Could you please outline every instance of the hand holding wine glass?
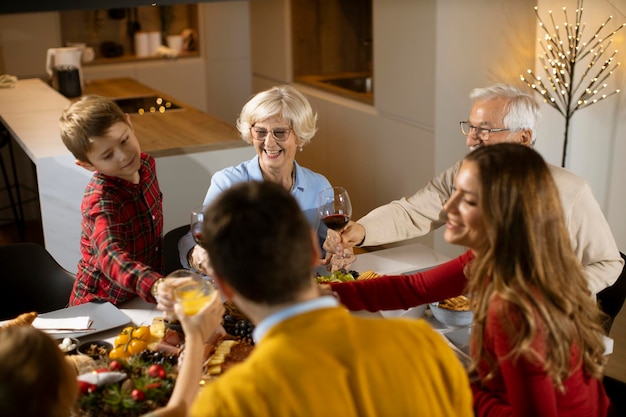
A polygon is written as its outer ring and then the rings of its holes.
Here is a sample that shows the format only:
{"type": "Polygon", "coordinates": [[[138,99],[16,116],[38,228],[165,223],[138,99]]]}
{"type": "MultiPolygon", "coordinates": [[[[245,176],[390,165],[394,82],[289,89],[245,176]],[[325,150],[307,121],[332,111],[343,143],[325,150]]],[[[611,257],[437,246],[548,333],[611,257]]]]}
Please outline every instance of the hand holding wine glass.
{"type": "Polygon", "coordinates": [[[208,206],[204,205],[195,208],[191,211],[190,232],[192,235],[194,240],[197,244],[190,252],[188,256],[189,267],[209,277],[213,274],[211,269],[208,255],[202,245],[202,236],[204,213],[208,206]]]}
{"type": "Polygon", "coordinates": [[[190,230],[195,242],[201,246],[202,240],[202,230],[203,224],[204,212],[207,207],[208,206],[204,205],[192,209],[191,213],[190,230]]]}
{"type": "MultiPolygon", "coordinates": [[[[323,223],[330,229],[340,233],[350,220],[352,212],[352,205],[347,191],[342,187],[337,186],[321,190],[318,195],[318,209],[323,223]]],[[[338,254],[334,256],[339,259],[346,259],[344,249],[340,246],[338,254]]]]}
{"type": "Polygon", "coordinates": [[[342,187],[337,186],[321,190],[318,195],[318,207],[321,218],[325,225],[331,229],[339,232],[345,227],[350,219],[352,212],[351,202],[347,191],[342,187]]]}

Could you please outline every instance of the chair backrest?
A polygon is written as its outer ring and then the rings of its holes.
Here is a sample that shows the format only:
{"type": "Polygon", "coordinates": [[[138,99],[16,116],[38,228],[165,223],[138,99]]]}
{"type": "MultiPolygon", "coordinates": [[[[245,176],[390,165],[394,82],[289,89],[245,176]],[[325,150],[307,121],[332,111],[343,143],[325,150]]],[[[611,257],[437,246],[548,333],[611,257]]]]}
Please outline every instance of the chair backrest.
{"type": "Polygon", "coordinates": [[[612,404],[614,414],[609,413],[609,415],[622,416],[626,415],[626,382],[621,381],[615,378],[608,376],[604,376],[603,381],[603,385],[607,394],[612,404]]]}
{"type": "Polygon", "coordinates": [[[620,252],[620,254],[625,263],[623,270],[615,283],[611,286],[604,289],[597,294],[597,299],[601,310],[610,317],[604,324],[604,328],[607,334],[608,335],[615,319],[622,307],[626,298],[626,255],[620,252]]]}
{"type": "Polygon", "coordinates": [[[0,280],[2,287],[0,294],[0,320],[12,318],[22,313],[32,311],[43,313],[67,307],[75,279],[75,275],[61,267],[44,247],[35,243],[14,243],[16,244],[0,245],[0,280]]]}
{"type": "Polygon", "coordinates": [[[163,247],[164,263],[164,268],[165,276],[176,270],[183,268],[180,262],[178,247],[178,242],[184,235],[190,231],[190,225],[184,225],[171,230],[164,235],[163,247]]]}

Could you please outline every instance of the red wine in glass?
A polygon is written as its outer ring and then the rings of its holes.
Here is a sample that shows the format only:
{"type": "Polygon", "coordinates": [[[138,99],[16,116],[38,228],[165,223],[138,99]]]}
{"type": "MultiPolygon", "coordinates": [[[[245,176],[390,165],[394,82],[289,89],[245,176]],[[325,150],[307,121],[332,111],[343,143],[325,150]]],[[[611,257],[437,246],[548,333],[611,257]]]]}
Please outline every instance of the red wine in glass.
{"type": "Polygon", "coordinates": [[[191,232],[195,242],[198,244],[202,244],[202,228],[203,226],[201,221],[200,221],[193,223],[191,226],[191,232]]]}
{"type": "Polygon", "coordinates": [[[336,186],[322,190],[318,195],[318,212],[323,223],[329,228],[336,231],[340,231],[347,225],[352,213],[351,201],[345,188],[336,186]]]}
{"type": "Polygon", "coordinates": [[[194,240],[197,244],[202,245],[202,236],[203,222],[204,212],[207,206],[195,207],[191,212],[190,231],[194,240]]]}
{"type": "Polygon", "coordinates": [[[332,214],[322,218],[323,223],[329,228],[336,231],[340,231],[346,226],[349,221],[349,216],[342,214],[332,214]]]}
{"type": "MultiPolygon", "coordinates": [[[[350,199],[346,190],[342,187],[332,187],[320,191],[318,195],[318,212],[323,223],[330,229],[339,232],[348,224],[352,213],[352,208],[350,199]]],[[[341,252],[334,256],[340,259],[345,258],[343,249],[341,252]]]]}

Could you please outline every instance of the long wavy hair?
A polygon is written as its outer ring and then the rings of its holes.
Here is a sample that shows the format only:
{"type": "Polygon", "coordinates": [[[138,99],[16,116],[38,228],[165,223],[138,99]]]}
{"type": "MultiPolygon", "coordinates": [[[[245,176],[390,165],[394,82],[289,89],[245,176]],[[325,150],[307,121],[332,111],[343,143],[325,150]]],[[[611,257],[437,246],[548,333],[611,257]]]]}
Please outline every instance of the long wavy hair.
{"type": "Polygon", "coordinates": [[[576,367],[582,363],[585,372],[596,379],[601,377],[605,361],[600,312],[588,287],[584,271],[571,246],[557,189],[549,169],[540,155],[529,147],[511,143],[503,143],[477,149],[466,156],[465,161],[477,164],[480,188],[478,201],[486,232],[486,244],[476,251],[476,257],[467,270],[469,280],[468,289],[472,297],[475,322],[472,336],[474,364],[484,361],[491,367],[486,379],[492,378],[497,368],[496,359],[485,353],[483,341],[486,320],[492,301],[499,300],[495,306],[500,322],[511,341],[510,358],[515,361],[522,356],[542,365],[558,389],[562,391],[564,381],[572,372],[571,359],[572,352],[577,352],[576,367]],[[538,335],[544,340],[539,352],[533,342],[538,335]]]}

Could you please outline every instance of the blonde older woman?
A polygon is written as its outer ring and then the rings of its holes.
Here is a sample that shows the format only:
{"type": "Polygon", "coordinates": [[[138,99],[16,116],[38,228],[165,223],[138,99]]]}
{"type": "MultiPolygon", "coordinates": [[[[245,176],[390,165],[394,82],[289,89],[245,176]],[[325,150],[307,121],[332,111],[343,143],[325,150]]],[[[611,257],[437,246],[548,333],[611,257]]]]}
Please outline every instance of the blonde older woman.
{"type": "MultiPolygon", "coordinates": [[[[248,181],[270,181],[282,185],[297,200],[309,223],[318,233],[321,247],[328,231],[321,221],[317,209],[317,196],[320,191],[331,186],[328,180],[322,175],[301,166],[295,161],[296,154],[311,141],[317,130],[317,116],[307,99],[297,89],[284,84],[259,93],[252,97],[243,107],[237,122],[237,127],[243,140],[253,145],[257,156],[236,166],[229,167],[217,172],[212,176],[210,186],[202,204],[208,205],[223,191],[238,183],[248,181]]],[[[190,232],[178,242],[181,265],[203,272],[208,266],[206,254],[193,240],[190,232]]]]}

